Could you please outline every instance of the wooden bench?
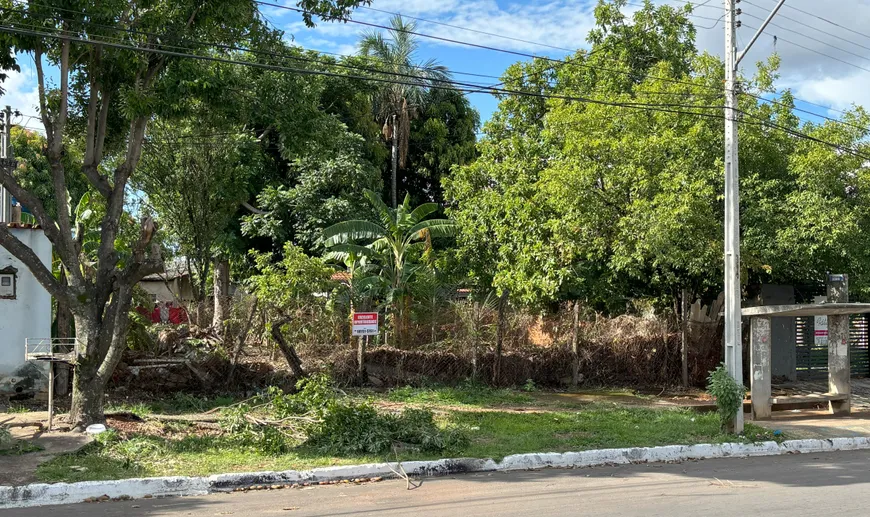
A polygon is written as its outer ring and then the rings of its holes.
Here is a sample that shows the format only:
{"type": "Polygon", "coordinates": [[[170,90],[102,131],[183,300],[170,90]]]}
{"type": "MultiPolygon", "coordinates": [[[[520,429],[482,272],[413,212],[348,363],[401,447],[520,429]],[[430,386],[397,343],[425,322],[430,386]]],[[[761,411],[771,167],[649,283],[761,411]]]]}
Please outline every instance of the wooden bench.
{"type": "Polygon", "coordinates": [[[850,394],[820,393],[809,394],[788,396],[775,396],[770,399],[772,405],[786,405],[801,404],[820,403],[832,401],[838,401],[849,400],[850,394]]]}

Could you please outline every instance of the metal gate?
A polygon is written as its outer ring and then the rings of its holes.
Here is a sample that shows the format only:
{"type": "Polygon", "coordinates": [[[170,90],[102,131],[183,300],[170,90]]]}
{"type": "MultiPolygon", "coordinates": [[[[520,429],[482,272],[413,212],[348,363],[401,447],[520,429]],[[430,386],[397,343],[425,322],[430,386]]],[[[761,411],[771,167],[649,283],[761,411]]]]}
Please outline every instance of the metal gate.
{"type": "MultiPolygon", "coordinates": [[[[807,380],[826,379],[827,375],[828,349],[826,344],[816,345],[814,338],[814,317],[796,317],[796,362],[798,378],[807,380]]],[[[850,356],[852,377],[863,377],[870,376],[870,339],[867,334],[870,329],[870,321],[867,314],[853,315],[850,319],[850,356]]]]}

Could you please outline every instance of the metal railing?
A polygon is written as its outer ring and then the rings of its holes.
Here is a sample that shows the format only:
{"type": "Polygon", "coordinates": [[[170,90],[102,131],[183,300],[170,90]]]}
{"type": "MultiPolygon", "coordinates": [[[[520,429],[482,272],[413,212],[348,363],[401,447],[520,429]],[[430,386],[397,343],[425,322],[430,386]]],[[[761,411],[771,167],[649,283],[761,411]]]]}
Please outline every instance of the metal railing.
{"type": "Polygon", "coordinates": [[[82,344],[78,338],[26,338],[25,343],[25,360],[51,361],[74,363],[78,355],[82,344]]]}

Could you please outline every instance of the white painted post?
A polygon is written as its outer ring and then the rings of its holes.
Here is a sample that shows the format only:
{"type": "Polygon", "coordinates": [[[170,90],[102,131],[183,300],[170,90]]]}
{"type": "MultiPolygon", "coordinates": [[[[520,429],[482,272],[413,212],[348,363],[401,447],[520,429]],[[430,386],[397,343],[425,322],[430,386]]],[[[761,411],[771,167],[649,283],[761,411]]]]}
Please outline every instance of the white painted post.
{"type": "Polygon", "coordinates": [[[52,431],[53,423],[53,418],[54,406],[53,402],[54,394],[54,363],[51,361],[48,362],[49,370],[48,402],[48,431],[52,431]]]}

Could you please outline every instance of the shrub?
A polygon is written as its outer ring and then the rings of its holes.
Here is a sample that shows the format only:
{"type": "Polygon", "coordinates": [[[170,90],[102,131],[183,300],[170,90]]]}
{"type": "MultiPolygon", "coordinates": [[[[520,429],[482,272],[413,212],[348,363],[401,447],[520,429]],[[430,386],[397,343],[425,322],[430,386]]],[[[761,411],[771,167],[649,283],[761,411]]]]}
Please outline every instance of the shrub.
{"type": "Polygon", "coordinates": [[[726,431],[730,426],[730,422],[742,407],[745,394],[745,388],[737,383],[727,371],[724,365],[720,365],[709,374],[707,390],[709,394],[714,398],[723,431],[726,431]]]}

